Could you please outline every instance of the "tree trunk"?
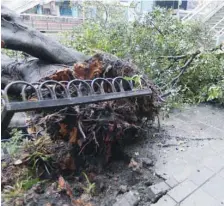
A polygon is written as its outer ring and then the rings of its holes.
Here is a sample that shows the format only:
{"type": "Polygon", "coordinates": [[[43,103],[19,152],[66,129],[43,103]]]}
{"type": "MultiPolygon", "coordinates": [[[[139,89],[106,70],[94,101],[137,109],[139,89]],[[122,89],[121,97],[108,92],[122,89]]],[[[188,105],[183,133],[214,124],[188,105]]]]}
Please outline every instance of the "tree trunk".
{"type": "MultiPolygon", "coordinates": [[[[61,70],[68,70],[72,72],[72,68],[73,67],[60,64],[50,64],[41,60],[37,59],[23,60],[18,60],[14,59],[2,54],[1,61],[1,70],[2,68],[1,75],[2,75],[1,80],[1,85],[2,89],[8,84],[13,81],[24,80],[22,81],[33,82],[37,82],[41,80],[42,79],[47,78],[55,73],[56,73],[61,70]]],[[[19,85],[16,85],[18,86],[13,87],[10,93],[14,94],[18,94],[22,91],[19,85]]]]}
{"type": "Polygon", "coordinates": [[[19,16],[9,9],[3,6],[1,8],[1,37],[3,42],[4,48],[20,51],[27,53],[42,60],[53,64],[57,63],[62,64],[71,64],[75,62],[81,61],[81,62],[86,60],[90,57],[66,47],[46,36],[40,32],[31,28],[29,28],[23,24],[19,16]]]}

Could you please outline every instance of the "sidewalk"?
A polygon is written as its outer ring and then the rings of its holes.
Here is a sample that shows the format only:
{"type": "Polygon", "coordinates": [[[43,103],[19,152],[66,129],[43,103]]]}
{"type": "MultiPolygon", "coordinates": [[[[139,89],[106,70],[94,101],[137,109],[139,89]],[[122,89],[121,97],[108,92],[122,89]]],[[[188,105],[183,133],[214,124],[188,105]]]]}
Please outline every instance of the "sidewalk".
{"type": "Polygon", "coordinates": [[[169,135],[167,139],[155,144],[154,148],[155,154],[158,158],[155,166],[157,174],[163,178],[164,178],[164,182],[153,186],[152,190],[157,191],[165,190],[167,191],[154,206],[220,206],[224,205],[224,109],[217,108],[202,105],[204,106],[191,107],[181,112],[174,114],[168,119],[164,121],[162,127],[167,131],[169,135]]]}

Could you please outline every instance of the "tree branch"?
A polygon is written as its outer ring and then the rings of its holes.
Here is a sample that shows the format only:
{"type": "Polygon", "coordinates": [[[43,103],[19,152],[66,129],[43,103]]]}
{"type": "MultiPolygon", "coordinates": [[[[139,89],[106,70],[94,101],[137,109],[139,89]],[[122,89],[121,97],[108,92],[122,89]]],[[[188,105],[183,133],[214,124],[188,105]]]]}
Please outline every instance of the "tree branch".
{"type": "Polygon", "coordinates": [[[185,73],[187,69],[190,65],[196,56],[201,53],[200,51],[196,51],[195,53],[191,55],[191,58],[187,60],[185,64],[180,68],[180,72],[176,77],[172,79],[172,81],[167,84],[163,87],[160,89],[163,90],[170,84],[172,85],[171,88],[173,88],[177,83],[180,77],[185,73]]]}
{"type": "Polygon", "coordinates": [[[189,56],[189,54],[185,54],[187,55],[173,56],[159,56],[158,59],[162,59],[165,58],[169,60],[176,60],[174,61],[181,59],[183,59],[189,56]]]}
{"type": "Polygon", "coordinates": [[[19,16],[9,9],[3,6],[2,5],[1,16],[1,37],[4,43],[4,48],[13,50],[22,51],[47,62],[52,63],[67,64],[74,63],[78,61],[84,61],[90,58],[83,54],[66,47],[55,41],[51,38],[34,29],[30,28],[23,24],[19,16]]]}

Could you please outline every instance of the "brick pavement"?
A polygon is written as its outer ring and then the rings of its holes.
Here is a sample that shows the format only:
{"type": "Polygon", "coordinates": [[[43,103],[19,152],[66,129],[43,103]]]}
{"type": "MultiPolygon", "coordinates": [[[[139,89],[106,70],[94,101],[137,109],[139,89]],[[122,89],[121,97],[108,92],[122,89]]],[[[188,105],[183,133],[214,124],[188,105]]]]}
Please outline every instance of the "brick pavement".
{"type": "Polygon", "coordinates": [[[152,206],[220,206],[224,205],[224,109],[217,108],[210,106],[200,105],[202,106],[189,107],[181,112],[177,112],[163,122],[163,128],[168,132],[169,136],[165,143],[157,144],[155,150],[158,159],[155,166],[157,175],[158,174],[166,179],[164,189],[168,192],[156,203],[152,206]]]}

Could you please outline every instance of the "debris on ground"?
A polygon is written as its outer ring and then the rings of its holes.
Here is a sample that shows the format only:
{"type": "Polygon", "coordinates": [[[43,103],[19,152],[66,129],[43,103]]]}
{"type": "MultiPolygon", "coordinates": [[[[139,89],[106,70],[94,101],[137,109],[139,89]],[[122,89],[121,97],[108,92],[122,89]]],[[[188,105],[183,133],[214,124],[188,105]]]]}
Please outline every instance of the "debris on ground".
{"type": "MultiPolygon", "coordinates": [[[[2,145],[5,150],[2,161],[2,189],[4,205],[61,205],[77,205],[82,206],[99,205],[99,200],[109,194],[111,198],[111,204],[115,204],[117,198],[119,204],[127,199],[130,205],[135,205],[141,200],[140,195],[134,187],[139,184],[145,188],[146,176],[150,176],[153,182],[159,179],[148,169],[154,165],[150,160],[139,161],[140,154],[136,148],[133,153],[128,155],[124,152],[126,146],[133,142],[140,141],[146,137],[145,132],[149,131],[154,121],[158,116],[161,104],[160,91],[150,79],[144,76],[136,66],[130,61],[120,59],[110,54],[98,53],[90,57],[68,48],[35,30],[22,25],[18,15],[2,5],[3,34],[2,46],[8,49],[22,50],[33,58],[24,60],[10,58],[3,54],[2,61],[2,90],[12,81],[25,81],[31,83],[36,82],[37,86],[46,81],[59,81],[65,84],[69,81],[77,79],[81,82],[96,79],[108,79],[120,77],[133,82],[134,88],[142,88],[141,78],[144,77],[148,90],[152,92],[151,95],[100,102],[77,106],[69,106],[58,109],[39,110],[26,113],[26,127],[8,135],[11,139],[5,141],[2,145]],[[114,166],[112,160],[118,160],[114,166]],[[40,44],[40,39],[47,44],[40,44]],[[26,41],[21,42],[21,37],[26,41]],[[12,25],[16,25],[16,31],[12,25]],[[12,37],[9,41],[8,36],[12,37]],[[6,20],[10,17],[10,21],[6,20]]],[[[17,100],[20,94],[24,94],[27,101],[36,101],[35,92],[26,87],[21,93],[21,85],[14,85],[9,92],[10,98],[17,100]]],[[[61,98],[61,87],[51,85],[46,87],[42,98],[47,99],[51,97],[51,89],[55,91],[57,98],[61,98]]],[[[77,96],[77,86],[81,93],[88,93],[87,88],[80,84],[74,86],[72,95],[77,96]]],[[[101,83],[96,84],[96,93],[100,91],[101,83]]],[[[110,88],[105,84],[103,89],[110,92],[110,88]]],[[[122,86],[125,90],[128,85],[124,81],[122,86]]]]}
{"type": "Polygon", "coordinates": [[[130,191],[122,195],[118,196],[117,201],[114,205],[113,203],[113,206],[136,206],[140,200],[140,197],[137,191],[130,191]]]}

